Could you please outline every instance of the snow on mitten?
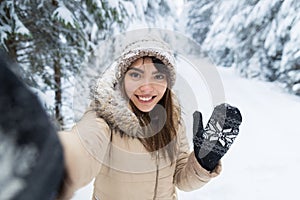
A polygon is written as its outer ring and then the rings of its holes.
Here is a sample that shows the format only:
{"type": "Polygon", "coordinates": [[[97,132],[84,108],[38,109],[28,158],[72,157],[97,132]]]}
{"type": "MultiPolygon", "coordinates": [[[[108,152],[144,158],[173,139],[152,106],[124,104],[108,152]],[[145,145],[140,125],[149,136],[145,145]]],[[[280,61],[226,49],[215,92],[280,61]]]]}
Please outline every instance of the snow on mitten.
{"type": "Polygon", "coordinates": [[[211,171],[215,168],[219,161],[224,155],[228,150],[234,141],[237,136],[239,132],[239,126],[242,121],[242,117],[238,108],[233,107],[228,104],[223,103],[215,107],[206,127],[203,130],[202,115],[199,111],[195,111],[193,115],[194,120],[193,125],[193,134],[194,152],[197,159],[200,165],[207,170],[211,171]]]}

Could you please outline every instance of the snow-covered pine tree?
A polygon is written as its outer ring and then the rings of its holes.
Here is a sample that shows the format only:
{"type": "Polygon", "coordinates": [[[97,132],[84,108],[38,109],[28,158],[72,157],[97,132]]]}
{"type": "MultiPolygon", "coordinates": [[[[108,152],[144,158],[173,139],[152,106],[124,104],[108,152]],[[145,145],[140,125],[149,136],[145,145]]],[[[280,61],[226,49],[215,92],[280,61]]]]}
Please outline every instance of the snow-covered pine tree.
{"type": "Polygon", "coordinates": [[[206,0],[198,1],[200,0],[188,0],[185,6],[185,8],[182,15],[184,15],[187,19],[188,20],[184,23],[185,25],[185,30],[188,30],[188,35],[195,39],[195,41],[199,43],[199,44],[203,44],[202,43],[206,37],[207,33],[208,33],[212,23],[211,16],[212,18],[213,8],[216,3],[216,1],[206,0]]]}
{"type": "Polygon", "coordinates": [[[288,1],[283,1],[279,11],[275,18],[272,22],[272,27],[266,39],[265,45],[268,50],[268,54],[272,57],[276,57],[278,61],[276,66],[276,76],[278,76],[278,80],[283,84],[283,86],[293,93],[299,95],[300,95],[300,28],[299,30],[300,22],[300,2],[296,0],[290,0],[288,1]]]}
{"type": "Polygon", "coordinates": [[[20,65],[27,72],[33,76],[39,90],[45,92],[53,91],[55,100],[52,108],[58,121],[63,124],[61,111],[64,99],[63,91],[71,76],[78,72],[82,63],[93,48],[94,42],[108,34],[111,24],[120,22],[115,9],[110,7],[108,3],[104,1],[66,1],[60,0],[44,1],[10,0],[0,2],[1,24],[1,44],[8,52],[20,65]]]}
{"type": "Polygon", "coordinates": [[[127,17],[125,22],[128,26],[125,28],[130,29],[153,27],[158,28],[174,30],[178,28],[177,22],[178,22],[177,10],[173,1],[169,0],[131,0],[133,1],[120,0],[118,6],[117,10],[125,12],[127,17]]]}
{"type": "Polygon", "coordinates": [[[202,49],[212,60],[216,64],[222,66],[235,66],[243,76],[251,78],[255,77],[269,81],[279,81],[289,90],[296,94],[300,94],[300,82],[299,67],[300,51],[299,40],[300,32],[296,28],[299,24],[300,2],[296,0],[287,0],[283,1],[279,0],[249,0],[234,1],[236,0],[220,1],[216,0],[207,2],[204,6],[203,1],[192,0],[189,7],[185,12],[193,14],[187,18],[187,22],[186,33],[202,44],[202,49]],[[201,9],[196,7],[201,3],[201,9]]]}

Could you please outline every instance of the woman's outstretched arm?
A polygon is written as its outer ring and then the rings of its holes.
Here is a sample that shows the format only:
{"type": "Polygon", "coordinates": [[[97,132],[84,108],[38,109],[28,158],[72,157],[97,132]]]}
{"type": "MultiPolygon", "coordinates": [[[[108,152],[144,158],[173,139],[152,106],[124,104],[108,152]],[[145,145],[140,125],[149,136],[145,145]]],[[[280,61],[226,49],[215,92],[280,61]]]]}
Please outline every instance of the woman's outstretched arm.
{"type": "Polygon", "coordinates": [[[96,112],[91,109],[88,109],[78,123],[69,131],[59,132],[59,137],[61,142],[63,146],[65,158],[66,175],[64,179],[63,189],[58,199],[70,199],[73,195],[75,191],[91,182],[96,176],[99,172],[103,163],[110,140],[110,136],[111,132],[106,122],[102,119],[96,117],[96,112]]]}

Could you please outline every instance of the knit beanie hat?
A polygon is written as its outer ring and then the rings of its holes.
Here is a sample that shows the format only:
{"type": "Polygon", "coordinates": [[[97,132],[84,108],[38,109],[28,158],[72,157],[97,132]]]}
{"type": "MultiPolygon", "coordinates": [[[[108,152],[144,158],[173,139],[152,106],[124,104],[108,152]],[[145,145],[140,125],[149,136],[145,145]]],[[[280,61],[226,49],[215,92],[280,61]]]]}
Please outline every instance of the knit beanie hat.
{"type": "Polygon", "coordinates": [[[167,44],[163,41],[157,38],[155,38],[151,36],[145,36],[145,37],[135,41],[126,46],[122,54],[117,61],[116,78],[120,81],[125,74],[129,66],[135,61],[140,58],[145,56],[154,57],[162,61],[163,63],[167,68],[169,72],[170,76],[169,78],[170,82],[170,88],[174,85],[176,77],[175,66],[175,60],[173,54],[167,44]]]}

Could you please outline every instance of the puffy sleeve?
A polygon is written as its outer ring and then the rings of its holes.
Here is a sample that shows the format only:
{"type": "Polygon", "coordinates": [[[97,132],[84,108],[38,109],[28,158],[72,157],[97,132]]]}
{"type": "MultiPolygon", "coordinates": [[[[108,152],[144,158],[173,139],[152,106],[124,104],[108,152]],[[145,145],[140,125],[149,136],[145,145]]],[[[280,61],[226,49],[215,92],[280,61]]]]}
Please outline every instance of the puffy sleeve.
{"type": "Polygon", "coordinates": [[[190,191],[198,189],[204,185],[208,182],[214,177],[220,174],[221,170],[221,164],[220,162],[212,172],[210,172],[203,168],[198,162],[193,152],[190,153],[189,146],[185,131],[185,127],[182,122],[179,126],[179,132],[178,130],[179,138],[178,142],[179,148],[179,152],[177,157],[176,166],[174,177],[175,185],[181,190],[186,191],[190,191]]]}
{"type": "Polygon", "coordinates": [[[91,182],[95,176],[100,172],[101,164],[105,156],[110,140],[110,136],[111,132],[109,127],[106,122],[102,119],[96,117],[96,112],[91,109],[85,112],[85,113],[78,123],[69,131],[63,131],[58,133],[61,142],[64,150],[65,164],[66,173],[63,184],[62,189],[58,198],[59,200],[66,199],[70,199],[73,195],[75,191],[91,182]]]}

